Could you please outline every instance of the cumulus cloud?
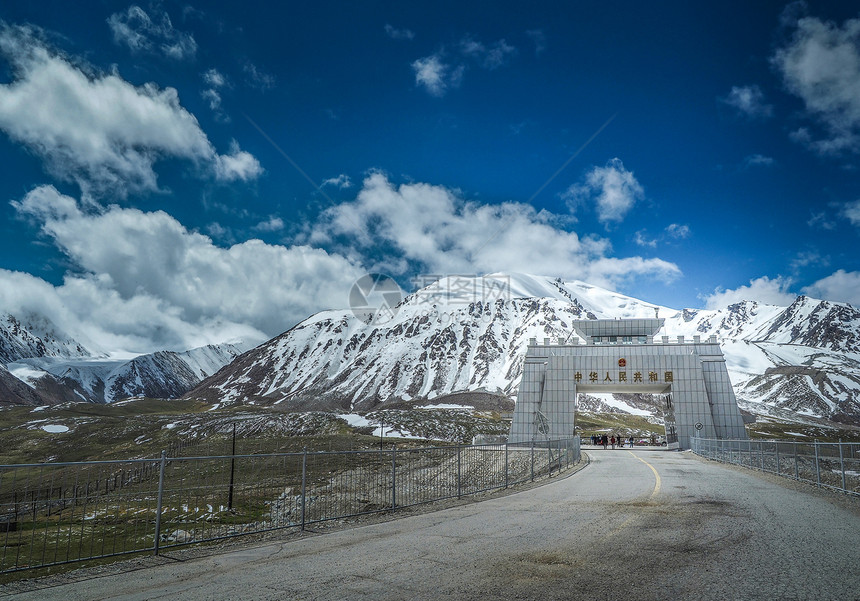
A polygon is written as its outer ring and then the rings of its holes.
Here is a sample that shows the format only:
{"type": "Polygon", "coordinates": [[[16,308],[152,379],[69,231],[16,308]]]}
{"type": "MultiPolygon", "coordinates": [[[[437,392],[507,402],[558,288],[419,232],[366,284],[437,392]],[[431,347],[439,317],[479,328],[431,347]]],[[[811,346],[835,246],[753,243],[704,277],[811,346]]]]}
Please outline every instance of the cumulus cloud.
{"type": "Polygon", "coordinates": [[[273,232],[282,230],[285,226],[283,219],[276,216],[270,216],[270,218],[257,224],[254,228],[255,230],[265,232],[273,232]]]}
{"type": "Polygon", "coordinates": [[[733,86],[727,96],[720,100],[735,109],[740,114],[749,118],[764,118],[772,116],[773,112],[773,106],[765,102],[764,94],[758,85],[749,85],[745,86],[733,86]]]}
{"type": "Polygon", "coordinates": [[[444,96],[448,90],[459,86],[465,69],[462,65],[454,67],[442,61],[441,55],[435,54],[414,61],[411,66],[414,72],[416,85],[423,88],[432,95],[438,97],[444,96]]]}
{"type": "Polygon", "coordinates": [[[17,313],[27,309],[50,316],[63,329],[109,351],[148,352],[162,348],[181,349],[240,336],[260,340],[277,334],[321,309],[347,307],[349,287],[363,272],[355,263],[339,255],[306,246],[279,246],[251,240],[225,248],[216,247],[208,236],[187,230],[175,219],[162,211],[148,212],[114,206],[98,210],[85,210],[77,201],[48,186],[40,186],[13,204],[20,214],[34,220],[75,266],[57,288],[32,276],[0,270],[0,309],[17,313]]]}
{"type": "Polygon", "coordinates": [[[128,191],[157,190],[157,177],[153,167],[159,159],[173,157],[185,159],[208,169],[219,181],[249,180],[263,173],[257,159],[233,145],[229,155],[218,154],[193,115],[181,106],[175,88],[159,88],[151,83],[136,88],[116,74],[91,74],[49,48],[40,40],[38,31],[31,28],[6,26],[0,30],[0,51],[11,63],[16,77],[10,84],[0,85],[0,128],[12,139],[21,143],[44,160],[48,170],[61,179],[77,182],[86,193],[101,193],[108,190],[119,195],[128,191]]]}
{"type": "Polygon", "coordinates": [[[490,273],[498,271],[544,273],[583,280],[614,288],[641,275],[669,282],[681,275],[678,266],[660,259],[618,258],[608,256],[610,249],[608,241],[591,236],[582,237],[561,227],[563,219],[545,211],[538,212],[531,205],[514,202],[491,205],[464,200],[448,188],[422,183],[412,183],[395,186],[386,175],[376,172],[367,177],[355,201],[337,205],[327,210],[308,236],[310,242],[335,244],[340,240],[345,248],[364,257],[379,256],[379,263],[373,267],[396,275],[411,270],[427,273],[490,273]]]}
{"type": "Polygon", "coordinates": [[[790,305],[797,297],[788,290],[793,283],[791,279],[780,276],[772,279],[766,276],[751,280],[749,285],[741,286],[735,289],[728,289],[718,288],[711,294],[703,298],[708,309],[720,309],[745,300],[780,306],[790,305]]]}
{"type": "Polygon", "coordinates": [[[215,175],[218,180],[227,181],[237,181],[235,180],[247,181],[255,179],[264,172],[258,160],[252,155],[246,151],[242,151],[239,147],[238,142],[232,140],[230,148],[230,154],[224,155],[216,155],[214,158],[214,165],[215,175]]]}
{"type": "Polygon", "coordinates": [[[586,175],[583,182],[573,185],[562,195],[568,202],[572,210],[585,203],[594,203],[600,221],[605,224],[622,221],[638,200],[644,199],[644,190],[631,171],[627,170],[620,159],[614,157],[603,167],[594,167],[586,175]]]}
{"type": "Polygon", "coordinates": [[[794,133],[793,138],[804,143],[819,154],[830,155],[860,151],[860,19],[848,19],[841,25],[805,16],[793,21],[791,39],[775,52],[771,60],[773,65],[782,77],[785,87],[804,102],[807,114],[821,129],[820,135],[816,135],[807,128],[801,128],[794,133]]]}
{"type": "Polygon", "coordinates": [[[846,302],[855,307],[860,307],[860,271],[849,272],[841,269],[803,289],[803,293],[812,297],[841,302],[846,302]]]}
{"type": "Polygon", "coordinates": [[[193,59],[197,50],[197,45],[192,35],[175,29],[166,11],[151,8],[151,14],[136,5],[131,5],[127,10],[113,14],[107,20],[115,42],[127,46],[132,52],[145,52],[159,54],[176,60],[193,59]]]}

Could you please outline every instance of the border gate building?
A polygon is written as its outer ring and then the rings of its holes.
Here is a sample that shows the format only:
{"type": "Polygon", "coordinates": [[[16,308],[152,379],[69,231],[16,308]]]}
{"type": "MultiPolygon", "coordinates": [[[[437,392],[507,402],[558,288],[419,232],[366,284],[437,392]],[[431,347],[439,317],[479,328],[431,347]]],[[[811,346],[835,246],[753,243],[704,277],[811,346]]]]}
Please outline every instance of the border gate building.
{"type": "Polygon", "coordinates": [[[723,354],[715,336],[703,341],[696,335],[690,342],[682,336],[670,340],[668,336],[655,337],[664,324],[664,319],[624,319],[620,320],[583,320],[572,323],[576,334],[567,339],[544,339],[542,344],[531,338],[526,356],[509,438],[510,443],[537,443],[574,436],[576,393],[648,393],[658,395],[670,448],[690,448],[690,438],[747,439],[746,429],[729,378],[723,354]]]}

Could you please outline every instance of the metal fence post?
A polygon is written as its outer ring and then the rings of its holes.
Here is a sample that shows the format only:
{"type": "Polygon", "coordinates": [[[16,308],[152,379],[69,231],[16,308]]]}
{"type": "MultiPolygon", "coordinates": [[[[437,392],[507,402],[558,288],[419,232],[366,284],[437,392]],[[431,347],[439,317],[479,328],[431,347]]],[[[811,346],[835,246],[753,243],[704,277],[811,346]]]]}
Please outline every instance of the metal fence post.
{"type": "Polygon", "coordinates": [[[552,449],[552,441],[548,439],[547,443],[547,447],[548,469],[548,474],[550,478],[552,475],[552,464],[553,460],[552,449]]]}
{"type": "Polygon", "coordinates": [[[820,472],[819,457],[818,442],[816,439],[814,442],[815,459],[816,479],[816,484],[819,488],[821,485],[820,472]]]}
{"type": "Polygon", "coordinates": [[[155,524],[154,556],[159,554],[161,530],[161,517],[163,506],[163,501],[164,479],[166,464],[166,450],[162,450],[161,455],[157,499],[156,517],[155,524]]]}
{"type": "Polygon", "coordinates": [[[228,511],[233,509],[234,478],[235,468],[235,457],[236,451],[235,447],[236,443],[236,423],[233,424],[232,439],[232,446],[230,466],[229,492],[228,497],[228,511]]]}
{"type": "Polygon", "coordinates": [[[841,474],[842,490],[847,492],[846,479],[846,475],[845,470],[843,448],[842,440],[840,437],[839,442],[839,450],[840,462],[841,474]]]}
{"type": "Polygon", "coordinates": [[[392,467],[391,465],[392,473],[392,510],[396,509],[396,445],[392,447],[392,467]]]}
{"type": "Polygon", "coordinates": [[[457,446],[457,499],[461,498],[462,492],[462,484],[461,477],[462,479],[461,470],[461,446],[459,443],[457,446]]]}
{"type": "Polygon", "coordinates": [[[532,438],[531,445],[531,481],[534,482],[534,441],[532,438]]]}
{"type": "Polygon", "coordinates": [[[760,441],[758,444],[759,447],[760,463],[761,470],[764,471],[764,467],[763,446],[763,442],[760,441]]]}
{"type": "Polygon", "coordinates": [[[303,450],[302,462],[301,507],[301,530],[304,531],[306,522],[306,504],[307,460],[307,456],[308,454],[306,446],[303,450]]]}
{"type": "Polygon", "coordinates": [[[781,475],[780,467],[779,446],[779,442],[777,441],[775,442],[774,443],[775,447],[776,463],[776,471],[777,475],[781,475]]]}
{"type": "Polygon", "coordinates": [[[509,484],[509,449],[508,444],[509,443],[505,442],[505,488],[508,488],[509,484]]]}
{"type": "Polygon", "coordinates": [[[798,443],[794,442],[794,450],[793,448],[794,454],[795,476],[795,480],[799,480],[799,468],[798,461],[797,448],[797,444],[798,443]]]}

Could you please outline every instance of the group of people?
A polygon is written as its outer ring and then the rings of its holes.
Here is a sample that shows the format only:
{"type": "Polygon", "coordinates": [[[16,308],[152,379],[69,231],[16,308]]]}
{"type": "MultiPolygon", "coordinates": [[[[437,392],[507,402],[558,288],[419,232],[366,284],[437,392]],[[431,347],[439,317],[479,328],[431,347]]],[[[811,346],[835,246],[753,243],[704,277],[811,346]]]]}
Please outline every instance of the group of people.
{"type": "Polygon", "coordinates": [[[600,435],[591,435],[592,446],[602,445],[605,450],[610,444],[612,449],[618,448],[623,448],[625,444],[631,448],[634,446],[634,437],[630,437],[626,439],[620,436],[612,435],[610,436],[606,434],[600,435]]]}

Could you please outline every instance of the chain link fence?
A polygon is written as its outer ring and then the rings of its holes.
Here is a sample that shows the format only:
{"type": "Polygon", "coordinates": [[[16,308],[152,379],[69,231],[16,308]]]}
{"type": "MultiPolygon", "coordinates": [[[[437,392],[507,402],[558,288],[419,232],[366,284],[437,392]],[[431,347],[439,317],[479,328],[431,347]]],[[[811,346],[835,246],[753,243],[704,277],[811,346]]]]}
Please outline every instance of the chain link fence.
{"type": "Polygon", "coordinates": [[[693,452],[706,458],[759,470],[853,495],[860,495],[860,443],[838,443],[765,440],[727,440],[694,438],[691,439],[693,452]]]}
{"type": "Polygon", "coordinates": [[[310,524],[476,494],[546,477],[564,470],[581,461],[579,437],[524,446],[498,444],[399,449],[181,457],[170,457],[165,450],[159,459],[14,465],[0,465],[0,574],[76,561],[150,551],[155,553],[172,547],[285,528],[303,528],[310,524]]]}

